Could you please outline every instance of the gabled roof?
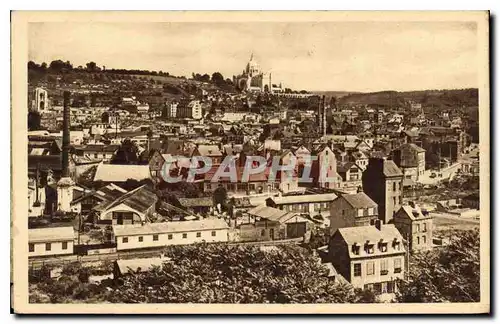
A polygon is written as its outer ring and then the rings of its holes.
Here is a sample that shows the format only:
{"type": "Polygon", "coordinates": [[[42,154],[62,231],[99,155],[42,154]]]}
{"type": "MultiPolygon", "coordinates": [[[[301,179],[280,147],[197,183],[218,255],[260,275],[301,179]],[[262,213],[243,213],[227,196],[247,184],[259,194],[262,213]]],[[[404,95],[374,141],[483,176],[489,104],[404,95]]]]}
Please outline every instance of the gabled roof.
{"type": "Polygon", "coordinates": [[[97,206],[93,209],[100,211],[108,210],[118,205],[123,204],[137,211],[142,213],[149,209],[152,205],[156,203],[157,197],[155,193],[151,191],[144,185],[142,186],[122,195],[116,199],[108,203],[104,203],[97,206]]]}
{"type": "Polygon", "coordinates": [[[28,240],[30,243],[43,242],[49,242],[70,241],[74,241],[74,230],[72,226],[67,226],[65,227],[59,227],[37,228],[28,230],[28,240]]]}
{"type": "Polygon", "coordinates": [[[359,192],[361,193],[343,195],[339,198],[342,198],[346,200],[352,207],[357,209],[364,208],[371,208],[379,206],[367,195],[363,192],[359,192]]]}

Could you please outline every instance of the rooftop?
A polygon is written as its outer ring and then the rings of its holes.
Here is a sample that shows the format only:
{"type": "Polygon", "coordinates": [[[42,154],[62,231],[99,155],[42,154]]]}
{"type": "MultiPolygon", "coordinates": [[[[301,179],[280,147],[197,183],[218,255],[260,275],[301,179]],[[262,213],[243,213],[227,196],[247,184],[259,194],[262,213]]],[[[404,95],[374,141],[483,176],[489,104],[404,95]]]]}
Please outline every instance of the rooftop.
{"type": "Polygon", "coordinates": [[[115,236],[128,236],[150,234],[170,233],[181,232],[186,232],[206,230],[228,229],[229,228],[227,224],[224,220],[211,218],[212,219],[206,219],[191,221],[179,221],[159,223],[148,223],[144,225],[113,225],[113,231],[115,236]]]}
{"type": "Polygon", "coordinates": [[[74,241],[74,231],[73,227],[69,226],[67,227],[59,227],[41,228],[29,229],[28,231],[29,243],[46,242],[74,241]]]}

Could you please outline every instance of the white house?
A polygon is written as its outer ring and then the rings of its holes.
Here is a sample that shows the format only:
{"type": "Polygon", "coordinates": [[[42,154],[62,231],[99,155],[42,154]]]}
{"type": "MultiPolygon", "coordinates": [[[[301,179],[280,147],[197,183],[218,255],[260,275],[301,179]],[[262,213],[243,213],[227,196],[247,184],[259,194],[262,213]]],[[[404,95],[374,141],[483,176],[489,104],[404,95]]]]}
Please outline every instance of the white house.
{"type": "Polygon", "coordinates": [[[203,219],[194,221],[184,221],[157,223],[147,223],[144,225],[113,225],[113,237],[117,246],[117,250],[125,250],[158,247],[170,245],[182,245],[205,242],[228,242],[228,231],[229,227],[225,221],[221,219],[203,219]]]}
{"type": "Polygon", "coordinates": [[[28,229],[28,240],[29,250],[28,255],[29,257],[73,254],[74,234],[74,229],[71,227],[58,227],[44,228],[28,229]]]}

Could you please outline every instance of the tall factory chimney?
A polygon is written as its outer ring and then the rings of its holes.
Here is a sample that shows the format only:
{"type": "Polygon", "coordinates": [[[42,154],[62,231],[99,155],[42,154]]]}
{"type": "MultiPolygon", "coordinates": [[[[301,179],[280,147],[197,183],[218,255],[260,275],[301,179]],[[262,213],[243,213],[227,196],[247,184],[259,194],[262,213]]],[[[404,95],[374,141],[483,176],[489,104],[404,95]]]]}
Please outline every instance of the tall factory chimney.
{"type": "Polygon", "coordinates": [[[70,135],[70,91],[64,91],[63,98],[63,116],[62,151],[62,178],[69,177],[69,157],[70,135]]]}
{"type": "Polygon", "coordinates": [[[73,199],[73,189],[75,185],[74,181],[71,179],[69,169],[69,159],[70,137],[70,92],[66,91],[65,90],[63,100],[64,109],[63,112],[63,125],[62,148],[62,175],[57,184],[57,210],[63,212],[71,212],[71,202],[73,199]]]}
{"type": "Polygon", "coordinates": [[[326,130],[327,126],[326,117],[326,100],[325,96],[323,96],[322,105],[323,105],[322,110],[322,133],[325,138],[326,135],[326,130]]]}

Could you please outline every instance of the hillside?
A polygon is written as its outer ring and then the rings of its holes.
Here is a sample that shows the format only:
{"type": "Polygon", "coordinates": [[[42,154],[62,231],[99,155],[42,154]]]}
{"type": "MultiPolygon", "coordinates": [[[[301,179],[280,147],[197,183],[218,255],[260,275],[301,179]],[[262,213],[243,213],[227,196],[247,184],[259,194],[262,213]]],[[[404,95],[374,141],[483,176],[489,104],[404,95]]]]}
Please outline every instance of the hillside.
{"type": "Polygon", "coordinates": [[[445,109],[450,109],[463,106],[470,107],[478,106],[478,89],[458,89],[456,90],[434,90],[414,91],[406,92],[388,91],[369,93],[353,93],[343,96],[339,100],[339,104],[367,104],[384,107],[391,107],[402,106],[408,101],[414,101],[423,104],[424,107],[429,107],[445,109]]]}

